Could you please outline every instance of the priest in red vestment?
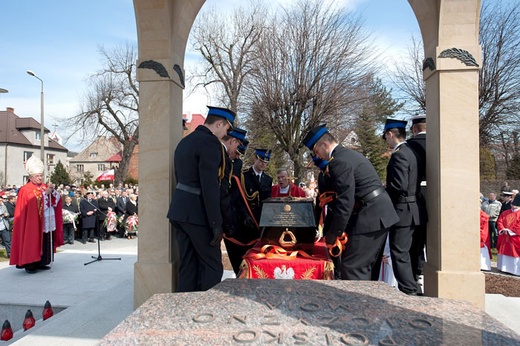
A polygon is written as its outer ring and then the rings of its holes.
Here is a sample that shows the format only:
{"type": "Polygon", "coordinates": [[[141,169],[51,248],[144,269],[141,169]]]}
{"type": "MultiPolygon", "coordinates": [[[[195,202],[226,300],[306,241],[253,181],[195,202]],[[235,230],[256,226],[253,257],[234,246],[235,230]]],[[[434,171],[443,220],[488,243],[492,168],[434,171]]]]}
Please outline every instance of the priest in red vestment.
{"type": "Polygon", "coordinates": [[[491,264],[490,260],[492,256],[491,251],[491,244],[489,232],[489,217],[484,211],[480,210],[480,231],[481,265],[481,270],[487,270],[487,271],[491,270],[491,264]]]}
{"type": "Polygon", "coordinates": [[[289,180],[289,174],[286,169],[282,168],[277,171],[277,176],[278,184],[273,186],[272,189],[271,197],[300,197],[305,198],[305,191],[301,188],[293,183],[289,180]]]}
{"type": "Polygon", "coordinates": [[[50,263],[57,247],[63,245],[63,227],[60,195],[52,185],[48,186],[41,181],[44,168],[42,161],[33,155],[26,161],[26,169],[29,175],[29,181],[19,189],[13,224],[13,233],[10,264],[25,269],[27,273],[35,273],[39,270],[49,269],[50,263]]]}
{"type": "Polygon", "coordinates": [[[505,211],[501,213],[497,221],[498,236],[497,245],[498,256],[497,259],[497,269],[501,271],[516,275],[520,275],[520,195],[517,194],[512,202],[511,209],[505,211]]]}

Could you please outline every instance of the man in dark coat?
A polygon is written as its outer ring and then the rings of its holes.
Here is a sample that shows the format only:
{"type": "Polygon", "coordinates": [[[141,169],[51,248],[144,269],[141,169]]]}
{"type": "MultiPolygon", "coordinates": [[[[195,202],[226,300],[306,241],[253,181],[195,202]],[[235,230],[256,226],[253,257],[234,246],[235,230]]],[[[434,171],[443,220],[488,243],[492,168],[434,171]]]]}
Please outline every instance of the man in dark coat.
{"type": "Polygon", "coordinates": [[[382,186],[380,179],[371,163],[361,154],[353,150],[339,145],[324,125],[312,129],[305,137],[303,143],[320,159],[329,161],[328,168],[328,175],[331,187],[336,194],[336,199],[328,205],[333,215],[325,238],[328,245],[334,244],[339,236],[346,232],[348,239],[345,250],[341,253],[341,278],[345,280],[376,280],[379,274],[379,267],[382,256],[382,252],[389,228],[399,220],[389,197],[382,186]]]}
{"type": "Polygon", "coordinates": [[[107,226],[104,224],[109,212],[112,212],[115,208],[115,204],[113,200],[109,195],[108,191],[102,191],[102,196],[98,200],[98,208],[99,206],[98,218],[99,240],[105,240],[103,239],[110,240],[111,236],[107,231],[107,226]]]}
{"type": "Polygon", "coordinates": [[[420,224],[420,218],[417,197],[420,186],[418,162],[417,156],[406,142],[406,121],[391,119],[387,119],[383,136],[389,147],[393,149],[392,155],[387,166],[386,189],[391,199],[400,221],[391,227],[389,238],[390,252],[394,274],[398,283],[398,288],[403,292],[410,295],[418,295],[418,289],[417,283],[413,274],[410,253],[415,226],[420,224]]]}
{"type": "Polygon", "coordinates": [[[87,242],[87,236],[88,238],[88,242],[95,242],[94,237],[97,221],[97,215],[96,215],[98,208],[97,201],[91,197],[93,197],[93,191],[87,191],[85,198],[80,201],[79,207],[82,218],[82,236],[80,241],[84,244],[87,242]]]}
{"type": "Polygon", "coordinates": [[[262,202],[266,199],[271,197],[272,186],[273,178],[264,172],[270,160],[271,150],[263,149],[256,149],[255,154],[254,163],[247,171],[243,172],[242,184],[245,188],[245,193],[247,197],[249,206],[257,223],[260,221],[262,202]]]}
{"type": "Polygon", "coordinates": [[[220,182],[224,177],[224,161],[225,151],[220,141],[232,127],[235,116],[234,112],[224,108],[208,107],[209,109],[204,125],[200,125],[191,133],[180,141],[174,153],[174,170],[177,183],[167,215],[174,229],[180,256],[180,263],[177,292],[183,292],[208,290],[221,281],[223,269],[220,246],[223,234],[220,201],[220,182]]]}
{"type": "Polygon", "coordinates": [[[423,286],[423,270],[425,259],[427,221],[426,198],[426,191],[427,187],[426,176],[426,116],[423,114],[412,117],[412,126],[411,128],[413,135],[407,142],[412,149],[416,154],[418,161],[418,167],[420,183],[420,192],[417,197],[417,201],[420,215],[420,222],[415,228],[410,253],[413,273],[420,286],[423,286]]]}

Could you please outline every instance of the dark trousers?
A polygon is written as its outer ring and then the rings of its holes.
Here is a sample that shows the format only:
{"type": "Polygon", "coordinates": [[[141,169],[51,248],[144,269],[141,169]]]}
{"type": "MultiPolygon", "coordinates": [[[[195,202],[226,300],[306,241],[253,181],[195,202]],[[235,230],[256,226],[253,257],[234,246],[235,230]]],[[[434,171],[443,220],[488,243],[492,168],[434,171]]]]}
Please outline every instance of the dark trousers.
{"type": "Polygon", "coordinates": [[[88,236],[88,239],[93,239],[95,235],[94,234],[94,228],[83,228],[82,233],[82,240],[84,243],[87,239],[88,236]]]}
{"type": "Polygon", "coordinates": [[[66,243],[70,243],[70,244],[74,243],[74,231],[75,231],[73,223],[66,223],[64,224],[63,225],[63,232],[64,242],[66,243]]]}
{"type": "Polygon", "coordinates": [[[0,237],[2,241],[2,243],[6,250],[6,254],[9,258],[10,257],[11,247],[11,236],[9,231],[7,228],[3,230],[0,230],[0,237]]]}
{"type": "Polygon", "coordinates": [[[416,279],[419,275],[423,275],[423,270],[425,259],[425,255],[424,255],[426,243],[426,224],[416,226],[413,234],[412,243],[410,251],[411,261],[413,274],[416,279]]]}
{"type": "Polygon", "coordinates": [[[373,280],[379,276],[379,269],[381,261],[382,252],[386,239],[388,233],[388,229],[384,229],[378,231],[365,234],[349,234],[345,249],[342,253],[341,258],[341,279],[346,280],[373,280]],[[373,271],[377,270],[377,276],[373,271]]]}
{"type": "Polygon", "coordinates": [[[412,239],[414,231],[414,225],[409,226],[395,226],[391,227],[389,237],[390,250],[394,275],[398,283],[398,289],[405,293],[416,293],[418,289],[416,280],[413,274],[410,256],[410,250],[412,243],[412,239]]]}
{"type": "Polygon", "coordinates": [[[489,227],[489,231],[491,244],[491,248],[496,248],[497,243],[497,239],[498,235],[497,230],[496,221],[488,221],[489,227]]]}
{"type": "Polygon", "coordinates": [[[222,278],[223,272],[222,256],[220,246],[216,247],[209,246],[214,236],[210,227],[181,222],[172,222],[173,227],[175,228],[180,260],[177,292],[205,291],[211,288],[220,282],[222,278]]]}

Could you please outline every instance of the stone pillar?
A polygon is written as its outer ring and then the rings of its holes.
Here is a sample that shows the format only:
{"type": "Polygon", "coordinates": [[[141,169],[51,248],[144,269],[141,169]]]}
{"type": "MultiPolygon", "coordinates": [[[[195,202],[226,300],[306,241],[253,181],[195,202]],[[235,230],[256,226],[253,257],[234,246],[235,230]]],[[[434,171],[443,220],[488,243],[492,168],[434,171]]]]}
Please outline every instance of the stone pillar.
{"type": "Polygon", "coordinates": [[[480,181],[479,172],[479,157],[478,74],[481,57],[480,47],[478,43],[480,1],[437,0],[426,2],[418,0],[409,0],[419,21],[423,38],[425,51],[424,78],[426,82],[427,126],[427,151],[428,211],[429,215],[427,249],[428,262],[425,267],[425,293],[429,296],[466,300],[483,309],[485,301],[485,277],[480,271],[479,218],[479,207],[478,202],[480,181]]]}
{"type": "Polygon", "coordinates": [[[166,215],[175,182],[173,174],[173,155],[175,147],[182,137],[182,94],[184,87],[184,71],[183,66],[186,43],[193,21],[205,0],[134,0],[138,35],[138,78],[140,91],[139,118],[140,123],[139,158],[139,182],[140,188],[139,225],[142,230],[138,238],[138,259],[134,267],[134,308],[138,307],[154,294],[175,292],[178,263],[178,252],[176,248],[175,238],[166,215]]]}

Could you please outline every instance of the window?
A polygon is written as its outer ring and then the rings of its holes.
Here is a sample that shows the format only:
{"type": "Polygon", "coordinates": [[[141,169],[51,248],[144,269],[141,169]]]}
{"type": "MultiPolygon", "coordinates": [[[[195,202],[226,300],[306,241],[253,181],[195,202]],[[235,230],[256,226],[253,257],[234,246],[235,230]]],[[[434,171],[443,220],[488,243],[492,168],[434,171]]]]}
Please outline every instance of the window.
{"type": "Polygon", "coordinates": [[[77,166],[76,164],[77,172],[83,173],[84,171],[84,165],[82,164],[78,164],[77,166]]]}
{"type": "Polygon", "coordinates": [[[94,152],[90,153],[90,158],[96,158],[98,153],[97,152],[94,152]]]}
{"type": "Polygon", "coordinates": [[[98,164],[98,171],[105,171],[105,164],[98,164]]]}
{"type": "Polygon", "coordinates": [[[47,164],[52,165],[54,165],[55,161],[55,155],[53,154],[47,154],[47,164]]]}
{"type": "Polygon", "coordinates": [[[25,151],[24,152],[23,161],[25,162],[32,156],[33,152],[25,151]]]}
{"type": "Polygon", "coordinates": [[[41,138],[41,132],[35,132],[35,136],[36,140],[40,140],[41,138]]]}

